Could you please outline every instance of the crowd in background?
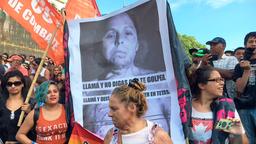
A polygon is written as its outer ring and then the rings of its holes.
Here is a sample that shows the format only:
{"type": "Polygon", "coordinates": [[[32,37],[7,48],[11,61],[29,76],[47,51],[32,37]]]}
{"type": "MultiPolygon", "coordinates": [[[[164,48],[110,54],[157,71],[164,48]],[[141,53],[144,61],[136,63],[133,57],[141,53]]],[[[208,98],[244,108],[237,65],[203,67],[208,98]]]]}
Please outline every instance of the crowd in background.
{"type": "MultiPolygon", "coordinates": [[[[36,58],[35,56],[31,55],[27,56],[24,54],[14,54],[10,55],[7,53],[3,53],[0,57],[1,64],[0,65],[0,76],[3,77],[6,72],[17,69],[18,70],[26,77],[29,77],[30,80],[32,80],[41,61],[41,58],[36,58]]],[[[44,63],[38,79],[39,83],[39,84],[46,80],[52,80],[61,83],[63,83],[64,79],[65,79],[64,68],[62,65],[57,65],[53,62],[51,58],[47,57],[46,57],[44,61],[44,63]]]]}
{"type": "MultiPolygon", "coordinates": [[[[65,110],[63,105],[65,102],[65,95],[64,97],[65,90],[64,83],[65,77],[63,65],[56,65],[50,58],[46,57],[43,66],[34,86],[31,99],[28,103],[24,103],[33,79],[41,61],[41,58],[37,58],[33,55],[27,56],[23,54],[16,54],[10,55],[7,53],[3,53],[0,58],[1,62],[0,67],[1,84],[0,91],[0,140],[6,143],[18,142],[15,137],[20,127],[17,126],[21,111],[25,111],[26,119],[30,117],[32,120],[24,120],[30,124],[40,126],[42,129],[35,129],[36,133],[40,134],[39,138],[31,131],[28,130],[33,127],[24,126],[25,130],[21,129],[21,137],[16,137],[20,138],[20,142],[25,143],[30,143],[36,141],[36,140],[42,143],[47,143],[47,137],[53,139],[54,136],[56,141],[63,143],[67,140],[66,138],[67,126],[65,110]],[[38,120],[34,120],[33,117],[35,113],[38,113],[38,120]],[[52,127],[56,126],[57,127],[47,131],[43,130],[48,127],[52,127]],[[24,133],[27,129],[28,133],[25,134],[29,137],[24,139],[24,133]],[[33,109],[37,108],[40,110],[34,111],[33,109]],[[53,137],[49,137],[50,133],[53,137]]],[[[51,144],[54,141],[50,141],[51,144]]]]}
{"type": "MultiPolygon", "coordinates": [[[[187,77],[189,82],[192,95],[191,108],[191,127],[188,141],[193,144],[210,144],[243,143],[256,144],[256,32],[249,32],[244,39],[244,47],[239,47],[232,51],[225,51],[226,43],[225,38],[217,37],[205,43],[211,48],[191,48],[189,51],[192,57],[192,63],[187,69],[187,77]]],[[[54,143],[59,142],[64,143],[67,139],[68,124],[67,124],[65,111],[63,106],[65,97],[64,95],[65,89],[64,85],[65,77],[65,71],[62,65],[57,65],[48,57],[45,58],[43,67],[37,80],[32,98],[28,103],[24,103],[26,95],[40,63],[41,59],[32,55],[28,56],[21,54],[16,54],[10,55],[4,52],[0,58],[1,62],[0,67],[1,84],[0,109],[0,137],[3,142],[19,142],[32,144],[36,141],[42,143],[54,143]],[[27,116],[20,129],[16,126],[21,111],[25,111],[27,116]],[[37,133],[37,137],[33,134],[33,130],[37,133]],[[48,141],[54,137],[54,141],[48,141]],[[33,125],[37,126],[36,130],[33,125]]],[[[143,93],[145,85],[135,80],[127,86],[121,86],[114,90],[110,99],[110,111],[108,116],[112,118],[114,124],[117,130],[111,129],[105,139],[106,144],[114,141],[119,142],[119,134],[116,132],[120,131],[122,139],[129,139],[135,142],[139,133],[144,135],[143,141],[151,141],[152,139],[145,138],[145,134],[152,134],[148,130],[148,125],[155,126],[146,120],[142,116],[148,108],[146,102],[142,105],[146,108],[141,115],[136,114],[141,110],[140,102],[146,99],[143,93]],[[124,90],[124,97],[131,95],[129,91],[134,91],[129,101],[121,99],[122,95],[115,91],[120,88],[124,90]],[[121,110],[130,113],[131,117],[117,115],[121,110]],[[137,135],[130,137],[126,137],[126,133],[129,129],[137,135]],[[118,99],[116,99],[116,95],[120,95],[118,99]],[[131,124],[130,128],[127,124],[131,124]],[[139,127],[135,127],[137,123],[139,127]]],[[[164,131],[160,128],[160,135],[156,135],[155,140],[160,141],[167,141],[172,144],[171,140],[164,131]]]]}
{"type": "Polygon", "coordinates": [[[245,143],[256,144],[256,66],[256,32],[249,32],[244,39],[244,47],[239,47],[232,51],[229,50],[225,51],[226,45],[225,39],[221,37],[217,37],[205,43],[210,46],[210,49],[204,48],[192,48],[188,51],[192,57],[192,65],[187,69],[187,73],[190,84],[191,91],[193,96],[192,101],[192,135],[191,140],[196,143],[225,143],[227,138],[232,143],[245,143]],[[222,128],[215,127],[220,125],[220,119],[226,119],[228,125],[227,121],[236,119],[240,121],[240,125],[236,122],[231,122],[231,127],[222,128]],[[204,128],[198,129],[202,125],[210,128],[205,130],[204,128]],[[222,132],[216,130],[221,128],[222,132]],[[232,130],[233,127],[237,130],[232,130]],[[239,139],[238,135],[241,136],[239,139]]]}

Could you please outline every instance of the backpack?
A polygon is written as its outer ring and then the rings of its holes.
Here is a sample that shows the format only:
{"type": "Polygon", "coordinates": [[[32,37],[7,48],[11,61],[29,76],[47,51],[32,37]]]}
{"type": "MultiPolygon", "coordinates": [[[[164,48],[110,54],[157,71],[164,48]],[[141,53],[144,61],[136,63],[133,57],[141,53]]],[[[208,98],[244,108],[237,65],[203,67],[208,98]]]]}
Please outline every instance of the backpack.
{"type": "Polygon", "coordinates": [[[36,125],[39,118],[40,113],[40,109],[39,108],[41,107],[38,107],[34,109],[34,113],[33,118],[34,124],[32,128],[29,133],[29,137],[32,141],[36,141],[37,134],[36,133],[36,125]]]}

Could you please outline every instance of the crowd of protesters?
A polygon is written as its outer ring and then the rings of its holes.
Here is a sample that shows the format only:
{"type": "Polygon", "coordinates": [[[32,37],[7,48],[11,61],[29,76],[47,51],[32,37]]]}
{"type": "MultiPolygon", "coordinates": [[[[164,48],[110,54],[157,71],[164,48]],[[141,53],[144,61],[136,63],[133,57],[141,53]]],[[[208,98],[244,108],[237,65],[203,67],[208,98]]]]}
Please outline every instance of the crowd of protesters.
{"type": "Polygon", "coordinates": [[[239,47],[232,51],[229,50],[225,51],[226,43],[224,39],[225,38],[217,37],[205,43],[210,46],[210,49],[202,48],[201,49],[195,48],[191,48],[189,51],[192,57],[192,65],[187,69],[187,73],[193,98],[192,99],[192,128],[191,132],[192,134],[190,140],[195,143],[224,143],[228,141],[231,143],[243,143],[256,144],[256,65],[256,32],[249,32],[244,39],[244,47],[239,47]],[[227,123],[230,121],[230,127],[222,128],[220,126],[221,119],[225,119],[227,123]],[[203,128],[198,127],[206,125],[207,129],[203,128]],[[223,131],[219,131],[220,128],[223,131]]]}
{"type": "MultiPolygon", "coordinates": [[[[217,37],[205,43],[211,48],[191,48],[189,51],[192,57],[192,64],[187,69],[187,75],[192,95],[191,108],[191,133],[188,142],[198,144],[196,143],[210,144],[243,143],[256,144],[256,32],[249,32],[244,39],[244,47],[239,47],[232,51],[225,51],[226,43],[225,38],[217,37]],[[226,125],[222,125],[226,122],[226,125]]],[[[3,53],[0,57],[1,62],[0,67],[1,86],[0,91],[0,140],[6,143],[14,143],[18,142],[31,144],[36,143],[65,143],[68,139],[67,131],[68,127],[64,105],[65,78],[64,67],[56,64],[48,57],[44,58],[44,63],[35,85],[35,89],[29,103],[24,103],[29,88],[42,59],[32,55],[28,56],[21,54],[13,54],[3,53]],[[20,128],[17,125],[21,111],[25,112],[26,117],[20,128]],[[52,126],[52,130],[47,128],[52,126]]],[[[135,79],[128,84],[115,88],[109,102],[110,110],[109,115],[112,119],[115,127],[111,129],[105,139],[105,143],[119,143],[129,139],[135,142],[141,133],[146,134],[147,138],[143,139],[144,142],[149,141],[148,136],[151,132],[143,132],[145,128],[154,127],[154,124],[142,118],[147,108],[147,103],[143,92],[145,85],[135,79]],[[118,132],[127,132],[128,128],[132,130],[132,137],[126,138],[125,133],[120,134],[121,139],[118,132]],[[129,119],[126,115],[120,118],[119,110],[123,110],[130,114],[129,119]],[[144,107],[140,108],[138,103],[143,103],[144,107]],[[139,114],[137,113],[143,109],[143,113],[139,114]],[[122,100],[128,98],[128,100],[122,100]],[[122,109],[116,109],[117,107],[122,109]]],[[[156,135],[155,140],[168,143],[172,143],[170,138],[162,129],[158,128],[160,133],[156,135]]]]}
{"type": "Polygon", "coordinates": [[[67,140],[65,134],[67,130],[66,116],[64,106],[63,106],[65,98],[64,93],[65,90],[64,83],[65,76],[63,66],[54,64],[54,63],[50,58],[46,57],[43,66],[34,86],[32,97],[28,103],[24,103],[29,89],[36,72],[41,61],[41,58],[37,58],[33,55],[27,56],[23,54],[16,54],[10,55],[6,53],[1,54],[0,74],[1,78],[0,109],[0,140],[4,143],[17,143],[17,139],[22,143],[30,143],[36,141],[42,143],[46,143],[45,138],[49,138],[49,134],[51,134],[54,141],[48,141],[48,143],[56,143],[56,141],[63,143],[67,140]],[[25,112],[26,119],[20,129],[17,125],[21,114],[21,110],[25,112]],[[58,127],[48,132],[41,130],[48,126],[51,127],[57,126],[58,127]],[[39,113],[37,121],[31,121],[35,113],[39,113]],[[39,107],[37,111],[32,109],[39,107]],[[34,132],[28,130],[34,128],[34,132]],[[19,132],[16,140],[16,135],[19,130],[19,132]],[[37,125],[36,129],[32,126],[37,125]],[[25,133],[27,137],[24,138],[24,133],[25,133]],[[42,139],[38,139],[39,136],[42,139]]]}

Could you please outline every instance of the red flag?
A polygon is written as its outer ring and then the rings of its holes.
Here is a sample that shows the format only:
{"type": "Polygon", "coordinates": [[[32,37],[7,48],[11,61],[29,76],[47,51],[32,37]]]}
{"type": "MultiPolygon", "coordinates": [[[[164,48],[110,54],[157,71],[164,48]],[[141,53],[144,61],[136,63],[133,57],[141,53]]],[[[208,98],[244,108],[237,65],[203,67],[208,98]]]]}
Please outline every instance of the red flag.
{"type": "MultiPolygon", "coordinates": [[[[84,18],[100,16],[100,12],[99,11],[96,3],[95,0],[69,0],[65,7],[66,15],[66,20],[71,20],[77,18],[84,18]]],[[[77,129],[75,125],[77,125],[74,121],[73,103],[70,88],[70,81],[69,68],[68,70],[69,64],[69,59],[68,40],[69,34],[67,24],[65,20],[64,27],[64,33],[63,38],[65,57],[65,66],[67,69],[66,68],[65,81],[65,88],[66,88],[65,92],[66,98],[65,97],[66,112],[68,117],[68,121],[73,128],[74,125],[74,129],[77,129]]],[[[79,137],[75,133],[75,136],[72,132],[72,137],[69,143],[73,143],[77,144],[78,143],[82,143],[82,142],[79,137]]],[[[103,142],[100,138],[100,143],[104,143],[103,142]]]]}
{"type": "MultiPolygon", "coordinates": [[[[0,4],[0,8],[1,8],[20,24],[31,34],[33,40],[38,44],[40,48],[45,49],[48,45],[48,43],[52,36],[53,31],[57,28],[57,25],[61,24],[62,26],[62,16],[58,13],[56,9],[49,4],[46,0],[1,0],[0,4]]],[[[64,58],[63,39],[63,29],[64,28],[60,27],[54,39],[51,47],[48,52],[49,57],[50,57],[58,64],[60,64],[64,62],[64,58]]]]}
{"type": "Polygon", "coordinates": [[[85,129],[77,123],[74,123],[74,125],[72,133],[70,137],[69,144],[103,144],[104,141],[100,138],[91,132],[85,129]]]}
{"type": "Polygon", "coordinates": [[[100,16],[100,13],[95,0],[69,0],[67,4],[65,10],[66,8],[66,19],[69,20],[75,19],[78,18],[86,18],[100,16]]]}

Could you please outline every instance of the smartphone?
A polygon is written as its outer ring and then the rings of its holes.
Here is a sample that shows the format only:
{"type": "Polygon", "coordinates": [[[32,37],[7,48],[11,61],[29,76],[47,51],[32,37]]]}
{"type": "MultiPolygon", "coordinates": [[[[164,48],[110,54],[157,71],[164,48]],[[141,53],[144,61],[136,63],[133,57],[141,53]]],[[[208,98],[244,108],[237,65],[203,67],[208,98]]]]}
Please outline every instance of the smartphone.
{"type": "Polygon", "coordinates": [[[227,130],[231,128],[233,124],[233,121],[230,119],[220,119],[217,124],[216,127],[216,129],[225,130],[227,130]]]}
{"type": "Polygon", "coordinates": [[[211,59],[208,60],[210,61],[214,61],[218,60],[218,55],[211,55],[211,59]]]}

